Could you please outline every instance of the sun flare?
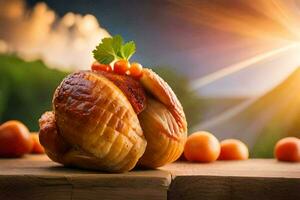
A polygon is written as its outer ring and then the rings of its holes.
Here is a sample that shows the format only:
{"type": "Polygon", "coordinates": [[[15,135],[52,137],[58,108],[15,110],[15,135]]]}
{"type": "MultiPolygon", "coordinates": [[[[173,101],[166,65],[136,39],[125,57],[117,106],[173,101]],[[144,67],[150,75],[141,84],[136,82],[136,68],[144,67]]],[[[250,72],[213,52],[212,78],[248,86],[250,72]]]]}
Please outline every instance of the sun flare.
{"type": "MultiPolygon", "coordinates": [[[[266,79],[273,79],[279,72],[283,74],[288,71],[286,68],[291,67],[295,68],[300,66],[300,57],[295,55],[299,54],[300,34],[300,1],[294,0],[268,0],[270,1],[259,0],[254,2],[249,0],[244,1],[232,0],[227,1],[217,0],[210,1],[204,0],[205,1],[188,0],[183,3],[176,1],[170,0],[171,8],[172,12],[176,11],[177,15],[182,19],[192,23],[196,30],[203,26],[215,30],[233,35],[239,38],[244,38],[237,46],[229,45],[227,51],[234,53],[247,51],[245,44],[249,42],[255,44],[262,43],[266,50],[263,52],[259,52],[260,46],[253,46],[252,48],[258,51],[254,56],[248,57],[230,65],[224,66],[220,69],[201,77],[194,79],[192,83],[192,89],[197,90],[220,79],[235,74],[248,68],[254,67],[266,60],[274,60],[274,62],[279,62],[283,64],[281,68],[271,71],[274,76],[267,76],[266,79]],[[278,56],[286,52],[293,52],[288,56],[281,56],[279,61],[278,56]],[[283,65],[289,65],[286,67],[283,65]]],[[[225,41],[220,41],[217,45],[222,46],[225,41]]],[[[262,66],[264,68],[267,64],[262,66]]]]}

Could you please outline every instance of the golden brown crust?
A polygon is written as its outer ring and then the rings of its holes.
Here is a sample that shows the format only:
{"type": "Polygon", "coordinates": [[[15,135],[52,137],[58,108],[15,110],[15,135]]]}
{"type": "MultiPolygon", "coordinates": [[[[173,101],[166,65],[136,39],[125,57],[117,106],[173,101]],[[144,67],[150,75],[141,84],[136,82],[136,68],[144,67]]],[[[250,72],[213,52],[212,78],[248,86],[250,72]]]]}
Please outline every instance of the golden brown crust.
{"type": "Polygon", "coordinates": [[[186,133],[181,131],[175,119],[169,110],[163,104],[156,100],[149,98],[148,103],[146,110],[139,115],[139,119],[145,136],[148,144],[145,152],[139,162],[141,165],[153,168],[162,166],[175,160],[180,156],[183,150],[185,140],[186,136],[186,133]]]}
{"type": "Polygon", "coordinates": [[[185,132],[187,131],[187,124],[184,112],[182,106],[177,97],[173,91],[170,87],[163,79],[150,69],[144,68],[143,71],[143,75],[140,80],[140,81],[146,90],[150,92],[153,96],[167,107],[177,122],[182,131],[185,132]]]}
{"type": "Polygon", "coordinates": [[[181,105],[171,88],[156,74],[148,69],[144,69],[140,83],[125,76],[121,76],[108,73],[85,71],[76,72],[66,77],[54,93],[53,102],[53,112],[46,112],[40,120],[40,140],[50,158],[67,166],[75,166],[90,169],[95,169],[113,172],[122,172],[131,170],[140,158],[140,164],[149,167],[158,167],[177,159],[183,151],[183,146],[186,138],[187,126],[185,116],[181,105]],[[155,98],[150,97],[146,107],[146,97],[142,86],[155,98]],[[146,150],[147,141],[148,145],[146,150]]]}
{"type": "MultiPolygon", "coordinates": [[[[100,74],[86,71],[71,74],[65,78],[55,92],[53,99],[54,115],[54,119],[60,136],[72,147],[65,154],[58,156],[60,158],[55,160],[66,165],[76,166],[93,169],[98,169],[113,172],[121,172],[131,170],[145,151],[146,141],[143,135],[137,116],[128,100],[122,91],[106,78],[100,74]]],[[[45,140],[44,145],[51,154],[54,154],[50,144],[46,143],[50,141],[45,140]]],[[[41,125],[41,131],[46,130],[45,126],[41,125]]]]}
{"type": "Polygon", "coordinates": [[[145,88],[155,99],[148,98],[147,108],[139,115],[141,125],[148,144],[145,152],[139,162],[141,165],[152,168],[159,167],[178,159],[182,153],[187,135],[187,123],[183,109],[178,99],[168,84],[154,72],[152,70],[144,68],[142,77],[140,81],[145,88]]]}
{"type": "Polygon", "coordinates": [[[129,76],[125,75],[121,75],[110,72],[99,71],[96,73],[98,73],[104,76],[115,84],[125,95],[131,104],[137,115],[138,114],[140,113],[145,109],[146,105],[146,96],[143,88],[139,81],[136,80],[129,76]]]}
{"type": "Polygon", "coordinates": [[[51,159],[57,161],[57,162],[61,162],[61,156],[70,149],[70,145],[66,143],[64,139],[62,138],[58,132],[57,125],[56,127],[55,117],[53,112],[49,111],[50,112],[45,112],[41,117],[39,121],[40,130],[39,133],[39,138],[40,142],[43,146],[45,148],[46,152],[51,159]]]}
{"type": "MultiPolygon", "coordinates": [[[[131,105],[128,100],[120,89],[103,76],[92,72],[77,72],[67,77],[57,89],[54,95],[53,102],[56,120],[61,130],[67,120],[72,122],[73,126],[79,126],[75,128],[78,130],[82,128],[84,129],[88,127],[91,128],[95,126],[98,118],[100,117],[104,120],[108,120],[108,123],[113,123],[116,127],[117,131],[121,131],[125,128],[122,120],[118,120],[121,116],[126,122],[131,122],[135,131],[138,135],[143,136],[137,117],[133,110],[131,105]],[[61,119],[64,114],[67,119],[61,119]]],[[[103,120],[101,124],[105,123],[103,120]]],[[[83,133],[87,133],[85,130],[83,133]]]]}

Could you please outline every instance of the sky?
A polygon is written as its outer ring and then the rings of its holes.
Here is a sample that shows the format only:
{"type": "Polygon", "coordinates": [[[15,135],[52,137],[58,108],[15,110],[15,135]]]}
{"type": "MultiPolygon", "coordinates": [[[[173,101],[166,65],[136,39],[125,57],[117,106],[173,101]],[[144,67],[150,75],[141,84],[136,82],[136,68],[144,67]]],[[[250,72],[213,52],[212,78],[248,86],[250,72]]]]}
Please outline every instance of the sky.
{"type": "MultiPolygon", "coordinates": [[[[102,1],[90,0],[75,0],[71,1],[63,0],[44,0],[49,9],[54,10],[55,18],[62,18],[69,12],[80,14],[81,18],[76,22],[80,28],[85,15],[90,14],[87,21],[92,21],[93,28],[85,30],[83,40],[87,45],[89,50],[96,41],[100,41],[99,35],[103,36],[119,34],[127,40],[134,40],[137,45],[137,52],[133,59],[139,61],[145,66],[167,66],[186,76],[193,82],[222,69],[241,63],[265,53],[275,51],[300,41],[300,30],[299,0],[271,0],[267,1],[259,0],[255,1],[245,0],[206,0],[198,1],[194,0],[178,1],[170,0],[166,1],[120,0],[102,1]],[[93,16],[97,19],[95,23],[93,16]]],[[[273,87],[299,65],[300,61],[296,55],[299,49],[295,48],[277,54],[267,59],[259,60],[248,67],[211,83],[195,88],[200,94],[218,96],[245,96],[258,95],[273,87]]],[[[27,1],[29,9],[34,7],[38,1],[31,0],[27,1]]],[[[56,56],[64,60],[65,55],[59,51],[56,56]]],[[[68,34],[63,41],[69,39],[71,44],[73,35],[68,34]]],[[[65,45],[71,51],[76,47],[65,45]]],[[[74,59],[74,63],[80,63],[80,59],[76,56],[78,60],[74,59]]],[[[60,34],[63,31],[55,31],[60,34]]],[[[66,52],[67,48],[61,50],[66,52]]]]}

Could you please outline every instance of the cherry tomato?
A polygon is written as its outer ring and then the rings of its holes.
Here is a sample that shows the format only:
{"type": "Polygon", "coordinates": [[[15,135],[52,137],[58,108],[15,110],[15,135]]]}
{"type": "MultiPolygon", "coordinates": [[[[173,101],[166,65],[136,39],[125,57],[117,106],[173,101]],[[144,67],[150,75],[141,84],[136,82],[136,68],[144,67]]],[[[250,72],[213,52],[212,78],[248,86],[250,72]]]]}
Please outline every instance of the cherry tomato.
{"type": "Polygon", "coordinates": [[[107,65],[106,71],[108,72],[112,72],[112,67],[109,65],[107,65]]]}
{"type": "Polygon", "coordinates": [[[300,141],[298,138],[294,137],[287,137],[278,141],[275,146],[274,153],[277,160],[282,161],[295,162],[299,162],[300,160],[300,141]]]}
{"type": "Polygon", "coordinates": [[[125,60],[119,60],[115,62],[114,65],[114,69],[113,69],[115,73],[123,75],[125,75],[128,70],[130,67],[129,62],[125,60]]]}
{"type": "Polygon", "coordinates": [[[218,157],[220,153],[220,144],[217,138],[210,133],[202,131],[201,132],[197,132],[190,135],[187,140],[184,149],[184,154],[186,158],[188,161],[201,162],[211,162],[217,160],[218,157]]]}
{"type": "Polygon", "coordinates": [[[221,160],[244,160],[248,159],[249,155],[249,152],[247,147],[244,143],[239,140],[235,139],[227,139],[220,142],[221,148],[221,152],[218,159],[221,160]]]}
{"type": "Polygon", "coordinates": [[[136,62],[135,62],[131,64],[129,71],[130,71],[130,75],[134,77],[138,78],[142,76],[142,72],[143,68],[141,64],[136,62]]]}
{"type": "Polygon", "coordinates": [[[96,62],[93,63],[91,67],[92,70],[97,71],[104,71],[111,72],[112,70],[111,66],[106,64],[101,64],[96,61],[96,62]]]}
{"type": "Polygon", "coordinates": [[[30,137],[30,133],[27,127],[22,123],[18,121],[12,120],[13,121],[8,121],[4,123],[0,126],[0,157],[19,157],[25,154],[30,152],[33,146],[33,145],[32,141],[30,137]]]}

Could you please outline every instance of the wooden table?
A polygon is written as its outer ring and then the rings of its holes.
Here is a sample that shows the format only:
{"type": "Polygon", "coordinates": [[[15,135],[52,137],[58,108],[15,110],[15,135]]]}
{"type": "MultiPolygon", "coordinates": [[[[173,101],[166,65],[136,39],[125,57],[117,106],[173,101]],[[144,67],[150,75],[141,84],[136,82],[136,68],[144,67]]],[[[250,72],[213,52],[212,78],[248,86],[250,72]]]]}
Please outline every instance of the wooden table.
{"type": "Polygon", "coordinates": [[[171,164],[155,170],[136,170],[128,173],[120,174],[110,174],[92,171],[65,168],[49,160],[46,156],[32,155],[19,159],[0,159],[0,200],[5,199],[12,200],[16,199],[31,200],[53,199],[57,200],[64,199],[82,199],[86,200],[93,199],[134,199],[136,200],[145,199],[249,199],[253,200],[266,199],[300,199],[300,164],[278,162],[272,159],[253,159],[246,161],[219,161],[208,164],[193,164],[185,162],[179,162],[171,164]]]}

